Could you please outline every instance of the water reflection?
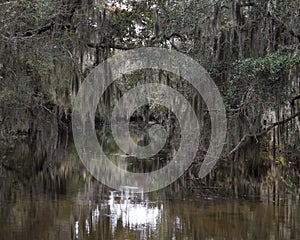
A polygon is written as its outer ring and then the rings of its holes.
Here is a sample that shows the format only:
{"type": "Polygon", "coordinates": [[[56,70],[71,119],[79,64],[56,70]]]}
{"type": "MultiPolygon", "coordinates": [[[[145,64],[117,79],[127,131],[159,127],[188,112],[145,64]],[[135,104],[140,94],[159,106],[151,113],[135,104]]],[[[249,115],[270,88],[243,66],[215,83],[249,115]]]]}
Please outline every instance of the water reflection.
{"type": "Polygon", "coordinates": [[[111,192],[110,198],[108,202],[108,206],[110,211],[110,214],[112,230],[114,231],[117,226],[118,222],[121,221],[123,229],[124,228],[128,227],[129,229],[142,230],[147,226],[154,229],[158,225],[161,218],[162,204],[159,208],[156,204],[151,203],[148,201],[141,201],[138,203],[134,200],[135,196],[132,194],[130,197],[129,191],[125,191],[125,197],[122,193],[119,201],[115,201],[115,193],[111,192]]]}
{"type": "Polygon", "coordinates": [[[163,207],[162,203],[155,202],[143,199],[143,195],[139,194],[139,197],[128,189],[123,192],[119,192],[111,191],[110,194],[109,199],[97,204],[88,203],[90,211],[86,218],[77,219],[74,223],[75,239],[81,239],[82,236],[93,237],[99,236],[99,225],[106,223],[111,235],[103,239],[116,239],[120,232],[124,232],[121,235],[127,232],[138,233],[140,239],[146,239],[152,236],[148,234],[157,235],[158,233],[158,227],[161,223],[163,207]]]}
{"type": "MultiPolygon", "coordinates": [[[[88,174],[77,158],[74,150],[70,150],[65,161],[32,175],[30,168],[24,168],[24,178],[20,174],[21,170],[15,171],[3,171],[0,182],[0,239],[28,240],[37,239],[53,240],[62,239],[88,239],[92,240],[127,239],[280,239],[300,239],[300,208],[299,199],[291,195],[287,195],[275,204],[262,196],[253,200],[242,200],[203,198],[194,195],[178,194],[185,197],[183,198],[170,194],[170,189],[150,194],[135,194],[135,188],[126,187],[122,192],[111,191],[98,183],[88,174]]],[[[27,155],[22,154],[24,162],[27,155]]]]}
{"type": "Polygon", "coordinates": [[[0,207],[0,239],[101,239],[300,239],[300,207],[297,200],[287,199],[283,200],[281,205],[277,206],[259,201],[239,200],[204,199],[176,200],[156,200],[159,198],[144,194],[144,198],[130,193],[108,192],[108,196],[100,197],[98,192],[92,197],[84,194],[84,188],[75,193],[55,197],[41,193],[37,196],[28,197],[19,195],[13,200],[2,201],[0,207]]]}

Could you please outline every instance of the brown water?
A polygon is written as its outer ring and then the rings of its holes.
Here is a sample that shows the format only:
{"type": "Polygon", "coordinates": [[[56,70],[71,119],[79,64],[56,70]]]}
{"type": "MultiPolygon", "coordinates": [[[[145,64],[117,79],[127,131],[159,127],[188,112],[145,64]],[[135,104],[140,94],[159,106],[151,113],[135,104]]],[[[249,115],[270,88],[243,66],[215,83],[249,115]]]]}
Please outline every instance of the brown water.
{"type": "Polygon", "coordinates": [[[300,239],[300,206],[298,198],[288,194],[275,203],[262,196],[246,200],[229,198],[205,197],[205,194],[187,193],[179,186],[176,191],[170,187],[163,191],[147,194],[133,194],[129,188],[121,192],[111,191],[103,186],[89,175],[78,159],[74,147],[69,146],[65,159],[58,162],[54,160],[44,165],[33,173],[31,160],[33,156],[25,145],[17,144],[19,150],[2,156],[2,163],[8,165],[14,163],[13,167],[0,168],[0,239],[8,240],[71,239],[101,239],[105,240],[114,239],[232,239],[300,239]]]}
{"type": "Polygon", "coordinates": [[[39,239],[300,239],[300,206],[297,200],[282,199],[282,203],[278,206],[258,200],[239,200],[203,198],[167,199],[158,195],[135,195],[126,191],[122,193],[106,191],[95,191],[98,184],[94,184],[93,191],[89,191],[89,186],[79,187],[73,186],[73,191],[64,194],[36,193],[32,194],[16,192],[0,202],[0,239],[20,239],[24,240],[39,239]]]}

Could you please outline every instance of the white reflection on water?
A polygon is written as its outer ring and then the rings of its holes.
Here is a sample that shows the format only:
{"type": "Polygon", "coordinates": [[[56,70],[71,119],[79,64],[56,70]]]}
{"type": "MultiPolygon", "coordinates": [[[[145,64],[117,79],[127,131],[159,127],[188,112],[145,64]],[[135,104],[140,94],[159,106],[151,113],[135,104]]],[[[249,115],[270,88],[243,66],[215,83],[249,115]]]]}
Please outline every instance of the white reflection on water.
{"type": "Polygon", "coordinates": [[[90,233],[90,227],[88,219],[86,219],[86,221],[85,225],[86,231],[89,236],[90,233]]]}
{"type": "Polygon", "coordinates": [[[92,223],[93,229],[96,229],[96,225],[97,225],[99,221],[100,215],[99,205],[97,204],[96,208],[93,210],[92,211],[92,223]]]}
{"type": "MultiPolygon", "coordinates": [[[[128,189],[123,192],[111,192],[109,198],[109,199],[106,203],[104,202],[99,205],[97,204],[95,208],[91,210],[91,218],[85,218],[84,225],[85,231],[89,236],[92,231],[96,231],[98,224],[104,216],[109,217],[111,226],[112,232],[115,232],[117,225],[121,223],[123,228],[128,228],[132,230],[141,230],[141,236],[144,236],[146,234],[146,230],[149,229],[156,232],[158,224],[161,224],[161,218],[163,209],[163,205],[145,200],[143,194],[140,194],[138,199],[135,194],[130,191],[133,189],[128,189]]],[[[78,239],[79,237],[79,221],[75,221],[75,238],[78,239]]]]}
{"type": "Polygon", "coordinates": [[[135,202],[131,199],[134,199],[134,195],[126,191],[124,196],[122,193],[120,201],[116,201],[114,193],[112,191],[109,199],[108,204],[110,211],[111,224],[113,232],[117,224],[120,219],[123,227],[128,227],[131,229],[139,230],[143,230],[146,226],[154,230],[159,223],[161,218],[162,206],[158,208],[157,204],[153,205],[146,201],[139,202],[135,202]]]}
{"type": "Polygon", "coordinates": [[[79,227],[79,221],[76,221],[75,224],[75,235],[76,239],[78,239],[79,227]]]}

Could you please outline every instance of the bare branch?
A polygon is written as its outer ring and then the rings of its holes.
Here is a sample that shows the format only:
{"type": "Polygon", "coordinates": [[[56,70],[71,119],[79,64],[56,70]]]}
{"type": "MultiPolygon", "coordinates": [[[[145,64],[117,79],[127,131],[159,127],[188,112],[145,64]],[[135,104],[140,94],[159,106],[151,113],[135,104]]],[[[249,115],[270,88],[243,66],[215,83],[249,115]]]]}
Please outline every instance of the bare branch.
{"type": "Polygon", "coordinates": [[[176,32],[173,33],[168,36],[164,36],[164,37],[166,40],[170,40],[172,38],[176,37],[181,39],[182,40],[186,40],[186,38],[180,34],[176,32]]]}
{"type": "Polygon", "coordinates": [[[253,134],[248,134],[244,135],[237,145],[226,155],[226,159],[227,158],[232,154],[238,150],[241,146],[247,139],[247,138],[251,137],[255,137],[256,138],[261,136],[267,133],[275,127],[286,123],[300,116],[300,112],[297,112],[297,113],[288,118],[278,122],[274,123],[263,131],[259,133],[253,134]]]}
{"type": "Polygon", "coordinates": [[[275,123],[274,123],[270,126],[260,133],[256,134],[256,136],[261,136],[265,134],[272,129],[277,126],[280,125],[284,124],[300,116],[300,112],[298,112],[296,113],[290,117],[281,121],[279,121],[275,123]]]}
{"type": "Polygon", "coordinates": [[[292,106],[296,103],[294,102],[300,99],[300,95],[299,95],[297,96],[296,96],[292,99],[290,103],[291,103],[292,106]]]}
{"type": "Polygon", "coordinates": [[[247,135],[249,134],[245,135],[244,135],[242,139],[240,141],[227,155],[227,158],[229,156],[238,150],[243,143],[244,143],[247,138],[251,136],[252,135],[247,135]]]}
{"type": "Polygon", "coordinates": [[[107,47],[109,48],[123,50],[129,50],[137,48],[139,46],[122,46],[118,44],[114,44],[98,43],[87,43],[87,46],[93,48],[107,48],[107,47]]]}

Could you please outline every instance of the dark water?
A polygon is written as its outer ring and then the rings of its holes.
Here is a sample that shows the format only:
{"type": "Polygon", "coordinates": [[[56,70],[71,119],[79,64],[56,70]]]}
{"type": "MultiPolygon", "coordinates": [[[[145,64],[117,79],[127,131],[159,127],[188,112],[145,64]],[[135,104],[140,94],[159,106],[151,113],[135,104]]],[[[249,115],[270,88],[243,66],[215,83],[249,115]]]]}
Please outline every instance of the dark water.
{"type": "Polygon", "coordinates": [[[0,239],[6,240],[13,239],[27,240],[42,239],[101,239],[105,240],[114,239],[270,239],[300,239],[300,206],[299,201],[294,195],[286,195],[275,204],[262,196],[250,199],[240,199],[209,197],[197,194],[180,194],[184,190],[179,187],[176,193],[170,195],[170,191],[162,191],[149,194],[133,194],[129,188],[121,192],[110,191],[92,178],[86,171],[78,159],[74,148],[69,147],[65,158],[58,163],[57,156],[53,155],[54,160],[35,169],[33,174],[30,160],[33,156],[25,145],[19,144],[19,151],[12,151],[12,155],[2,156],[2,163],[8,164],[14,161],[16,165],[1,169],[0,186],[0,239]]]}
{"type": "Polygon", "coordinates": [[[83,190],[79,189],[72,194],[52,196],[42,193],[33,197],[19,195],[10,200],[2,201],[0,207],[1,211],[0,220],[0,239],[7,239],[300,239],[300,208],[297,202],[283,201],[281,206],[276,206],[258,201],[211,199],[157,200],[144,196],[144,200],[126,200],[126,193],[122,196],[115,196],[112,192],[108,199],[104,200],[99,196],[87,197],[83,190]]]}

